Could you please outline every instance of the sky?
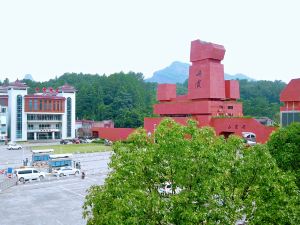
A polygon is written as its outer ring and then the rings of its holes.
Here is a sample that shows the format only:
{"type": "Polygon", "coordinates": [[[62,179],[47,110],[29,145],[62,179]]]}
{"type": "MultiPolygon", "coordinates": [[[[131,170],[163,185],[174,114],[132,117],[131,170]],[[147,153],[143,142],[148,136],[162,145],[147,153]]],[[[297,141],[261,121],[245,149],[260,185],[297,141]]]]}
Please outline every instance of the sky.
{"type": "Polygon", "coordinates": [[[196,39],[223,45],[226,50],[224,62],[225,72],[231,74],[242,73],[258,80],[281,80],[287,82],[294,78],[300,78],[300,0],[251,0],[247,1],[235,0],[147,0],[53,0],[0,0],[0,81],[7,77],[11,80],[22,79],[25,74],[31,74],[36,81],[45,81],[68,72],[99,74],[109,74],[122,71],[142,72],[146,78],[151,77],[154,72],[167,66],[175,61],[189,62],[190,42],[196,39]]]}

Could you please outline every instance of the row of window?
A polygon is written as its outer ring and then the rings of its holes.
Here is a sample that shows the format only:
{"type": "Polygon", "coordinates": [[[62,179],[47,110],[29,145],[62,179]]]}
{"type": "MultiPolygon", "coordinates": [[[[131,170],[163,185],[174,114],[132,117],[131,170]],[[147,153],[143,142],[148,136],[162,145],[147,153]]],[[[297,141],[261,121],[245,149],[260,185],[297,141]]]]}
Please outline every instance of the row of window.
{"type": "Polygon", "coordinates": [[[28,114],[27,116],[27,120],[30,121],[36,120],[38,121],[45,120],[54,121],[58,121],[62,120],[62,115],[58,115],[44,114],[28,114]]]}
{"type": "Polygon", "coordinates": [[[61,125],[59,124],[55,124],[55,126],[51,126],[50,124],[40,124],[37,126],[32,125],[34,124],[28,124],[28,130],[41,129],[60,129],[61,127],[61,125]]]}
{"type": "Polygon", "coordinates": [[[22,116],[23,100],[21,95],[18,95],[17,98],[17,107],[16,112],[17,116],[16,127],[16,138],[22,138],[22,116]]]}
{"type": "Polygon", "coordinates": [[[69,96],[67,99],[67,137],[71,137],[71,113],[72,108],[71,99],[69,96]]]}
{"type": "Polygon", "coordinates": [[[33,99],[29,99],[29,111],[62,111],[63,107],[62,105],[62,101],[56,100],[49,100],[45,99],[43,100],[33,99]]]}

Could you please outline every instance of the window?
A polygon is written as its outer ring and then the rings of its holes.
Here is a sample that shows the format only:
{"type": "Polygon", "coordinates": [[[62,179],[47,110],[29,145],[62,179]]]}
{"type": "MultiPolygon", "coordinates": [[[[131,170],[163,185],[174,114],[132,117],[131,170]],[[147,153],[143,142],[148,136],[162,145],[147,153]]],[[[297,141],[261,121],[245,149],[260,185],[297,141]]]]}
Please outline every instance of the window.
{"type": "Polygon", "coordinates": [[[23,100],[21,95],[18,95],[17,98],[17,108],[16,112],[17,116],[16,127],[16,137],[18,138],[22,138],[22,118],[23,100]]]}
{"type": "Polygon", "coordinates": [[[40,100],[39,110],[42,111],[43,107],[41,106],[43,106],[43,102],[44,101],[40,100]]]}
{"type": "Polygon", "coordinates": [[[28,124],[28,130],[33,130],[33,124],[28,124]]]}
{"type": "Polygon", "coordinates": [[[52,111],[52,101],[51,100],[47,101],[49,102],[48,109],[48,110],[52,111]]]}
{"type": "Polygon", "coordinates": [[[34,111],[37,111],[38,109],[38,100],[36,99],[34,99],[34,111]]]}
{"type": "Polygon", "coordinates": [[[228,106],[228,109],[233,109],[233,106],[228,106]]]}
{"type": "Polygon", "coordinates": [[[71,99],[69,96],[67,99],[67,137],[71,137],[71,127],[72,129],[71,121],[72,117],[71,119],[71,112],[72,108],[71,99]]]}
{"type": "Polygon", "coordinates": [[[281,124],[283,127],[287,126],[292,123],[295,122],[300,122],[300,112],[292,111],[294,112],[282,112],[281,115],[281,124]]]}
{"type": "Polygon", "coordinates": [[[1,113],[6,113],[6,108],[2,107],[4,108],[1,108],[1,113]]]}
{"type": "Polygon", "coordinates": [[[47,100],[44,100],[44,111],[47,111],[47,100]]]}
{"type": "Polygon", "coordinates": [[[33,104],[32,99],[29,99],[29,109],[31,112],[33,108],[33,104]]]}
{"type": "Polygon", "coordinates": [[[59,129],[60,128],[60,124],[56,124],[56,129],[59,129]]]}

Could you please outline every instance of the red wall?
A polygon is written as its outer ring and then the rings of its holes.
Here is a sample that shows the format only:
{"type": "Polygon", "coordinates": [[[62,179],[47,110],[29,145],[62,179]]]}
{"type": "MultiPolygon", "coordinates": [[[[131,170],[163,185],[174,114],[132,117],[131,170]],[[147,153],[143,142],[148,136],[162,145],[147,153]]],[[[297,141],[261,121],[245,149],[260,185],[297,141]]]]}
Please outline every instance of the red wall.
{"type": "Polygon", "coordinates": [[[101,128],[95,127],[91,129],[93,134],[97,133],[99,138],[111,140],[110,141],[126,140],[130,134],[134,132],[136,130],[132,128],[101,128]]]}
{"type": "MultiPolygon", "coordinates": [[[[153,133],[154,129],[159,125],[162,120],[166,118],[167,117],[161,117],[157,118],[144,118],[144,128],[147,132],[151,131],[149,132],[153,133]]],[[[191,118],[189,117],[172,117],[171,119],[175,120],[178,123],[184,125],[186,125],[187,120],[191,118]]]]}
{"type": "Polygon", "coordinates": [[[215,129],[218,135],[223,132],[231,132],[236,134],[237,135],[241,136],[242,131],[243,132],[251,132],[255,133],[257,138],[257,142],[261,143],[265,143],[268,139],[270,135],[275,129],[274,127],[267,127],[259,123],[259,122],[252,118],[212,118],[210,125],[215,129]]]}
{"type": "Polygon", "coordinates": [[[233,99],[238,99],[240,98],[239,83],[237,80],[226,80],[225,83],[225,92],[226,98],[233,99]]]}
{"type": "Polygon", "coordinates": [[[176,98],[176,84],[159,84],[157,88],[157,100],[162,101],[168,101],[176,98]]]}

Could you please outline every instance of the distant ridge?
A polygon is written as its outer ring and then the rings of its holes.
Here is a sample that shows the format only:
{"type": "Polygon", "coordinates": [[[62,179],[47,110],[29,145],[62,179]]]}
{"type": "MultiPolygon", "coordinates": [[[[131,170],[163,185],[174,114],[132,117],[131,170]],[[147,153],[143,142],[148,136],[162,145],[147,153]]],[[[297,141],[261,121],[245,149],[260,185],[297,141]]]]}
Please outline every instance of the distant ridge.
{"type": "MultiPolygon", "coordinates": [[[[164,68],[153,73],[153,76],[150,78],[144,80],[147,82],[166,83],[174,84],[177,83],[183,83],[188,79],[189,69],[190,64],[177,61],[175,61],[165,68],[164,68]]],[[[238,79],[241,80],[245,79],[250,81],[255,79],[240,73],[233,75],[232,75],[225,73],[224,76],[225,80],[234,80],[238,79]]]]}

